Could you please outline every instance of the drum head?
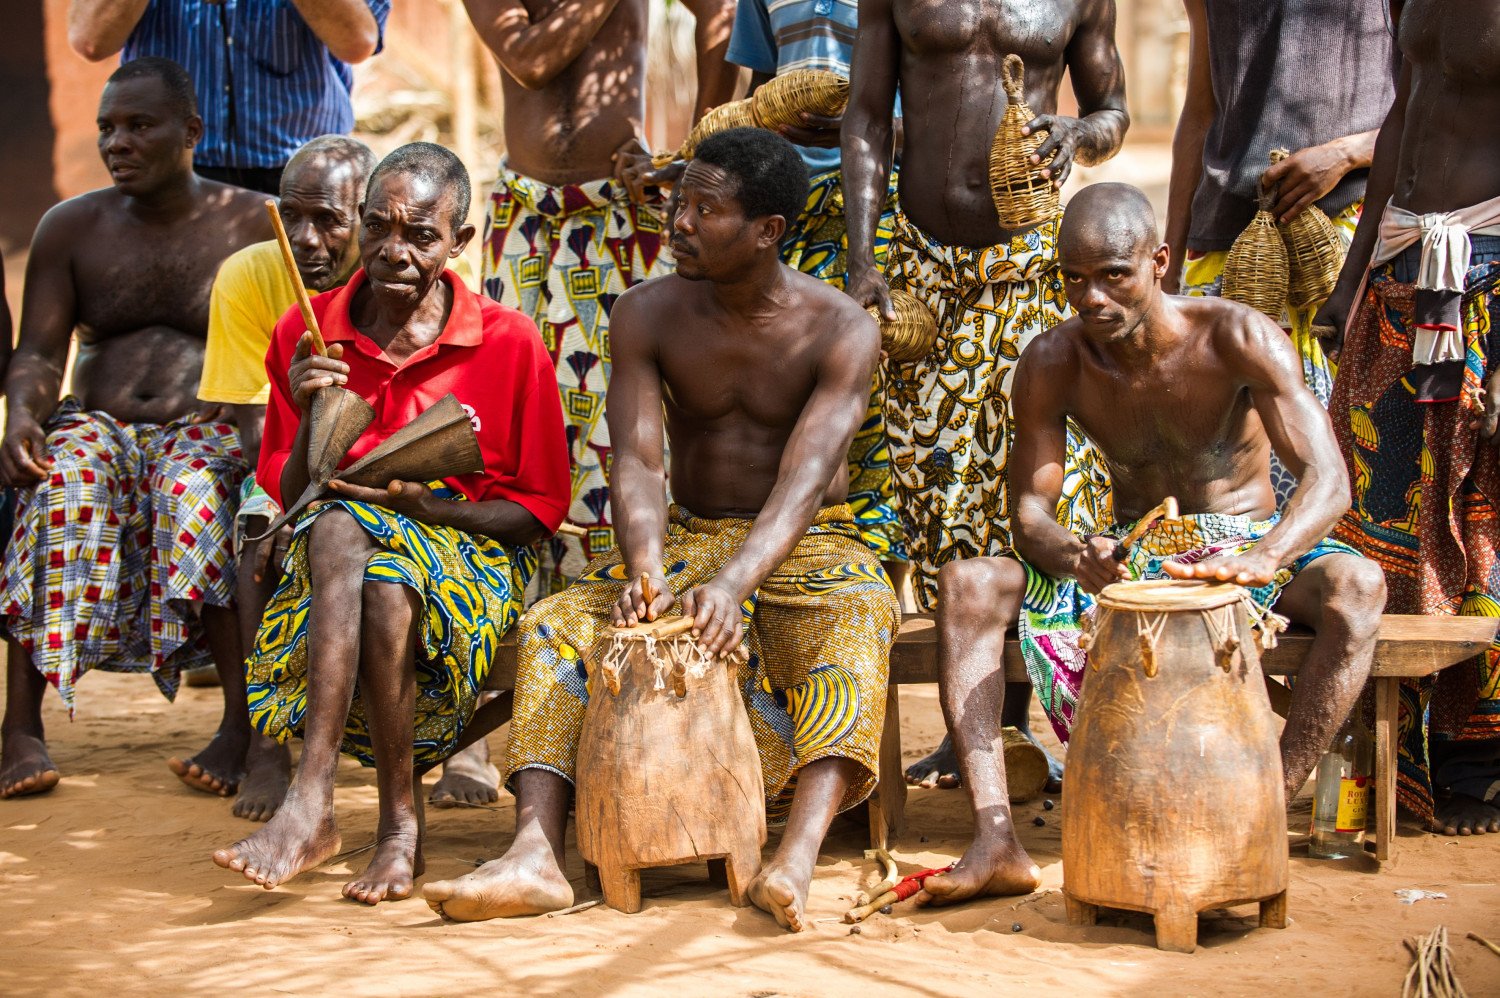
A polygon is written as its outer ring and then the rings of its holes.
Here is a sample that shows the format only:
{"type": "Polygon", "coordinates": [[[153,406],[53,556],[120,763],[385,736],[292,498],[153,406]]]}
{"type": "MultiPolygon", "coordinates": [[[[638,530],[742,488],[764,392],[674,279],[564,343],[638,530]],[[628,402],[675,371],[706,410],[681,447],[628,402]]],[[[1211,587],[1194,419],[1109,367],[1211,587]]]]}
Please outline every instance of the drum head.
{"type": "Polygon", "coordinates": [[[1141,580],[1118,582],[1105,587],[1099,595],[1098,602],[1101,607],[1117,610],[1144,612],[1157,612],[1209,610],[1238,602],[1246,590],[1232,583],[1198,580],[1141,580]]]}

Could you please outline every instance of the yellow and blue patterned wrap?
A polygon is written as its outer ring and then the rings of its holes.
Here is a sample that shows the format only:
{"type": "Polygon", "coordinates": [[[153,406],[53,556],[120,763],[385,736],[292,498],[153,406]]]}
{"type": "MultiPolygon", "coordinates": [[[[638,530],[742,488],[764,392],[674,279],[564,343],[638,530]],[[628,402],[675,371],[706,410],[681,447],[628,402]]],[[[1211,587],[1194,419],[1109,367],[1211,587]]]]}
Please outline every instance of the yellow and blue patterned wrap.
{"type": "MultiPolygon", "coordinates": [[[[314,596],[307,549],[311,526],[317,518],[336,508],[350,514],[378,546],[365,569],[365,581],[407,585],[420,596],[423,609],[417,634],[414,761],[417,766],[436,764],[451,755],[465,725],[472,716],[504,635],[520,618],[523,591],[537,563],[534,551],[442,526],[432,526],[372,504],[340,500],[318,504],[299,519],[285,562],[283,578],[266,609],[246,668],[251,721],[258,731],[281,742],[303,733],[308,691],[308,619],[314,596]]],[[[371,738],[357,683],[341,748],[367,766],[374,766],[371,738]]],[[[435,482],[429,483],[440,498],[463,502],[462,495],[435,482]]]]}
{"type": "MultiPolygon", "coordinates": [[[[899,606],[878,558],[861,540],[847,504],[821,510],[790,556],[744,604],[750,657],[737,676],[762,764],[769,822],[786,821],[800,768],[821,758],[853,759],[863,770],[840,802],[841,811],[862,802],[874,787],[885,711],[889,650],[899,627],[899,606]]],[[[536,604],[523,618],[518,633],[517,685],[507,762],[507,780],[521,768],[542,768],[572,780],[588,695],[582,655],[610,623],[610,613],[627,579],[618,549],[594,561],[580,579],[566,591],[536,604]]],[[[667,580],[677,595],[711,580],[742,545],[755,522],[747,519],[696,517],[674,505],[670,510],[664,560],[667,580]]]]}

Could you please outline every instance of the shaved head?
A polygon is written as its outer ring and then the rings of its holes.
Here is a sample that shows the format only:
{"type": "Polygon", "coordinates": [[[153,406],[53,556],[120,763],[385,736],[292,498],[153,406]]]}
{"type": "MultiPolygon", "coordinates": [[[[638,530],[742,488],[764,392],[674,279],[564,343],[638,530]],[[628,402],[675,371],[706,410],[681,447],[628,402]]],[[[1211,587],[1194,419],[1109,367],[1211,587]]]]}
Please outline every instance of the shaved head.
{"type": "Polygon", "coordinates": [[[297,150],[288,162],[283,173],[283,187],[287,186],[287,178],[296,176],[302,169],[312,167],[322,171],[332,172],[333,167],[347,165],[356,191],[355,205],[357,206],[357,194],[363,192],[376,163],[374,153],[362,142],[347,136],[331,134],[312,139],[297,150]]]}
{"type": "Polygon", "coordinates": [[[1154,211],[1145,194],[1134,186],[1120,183],[1100,183],[1082,189],[1068,203],[1060,231],[1059,248],[1062,256],[1075,255],[1131,255],[1143,251],[1149,253],[1160,244],[1154,211]]]}

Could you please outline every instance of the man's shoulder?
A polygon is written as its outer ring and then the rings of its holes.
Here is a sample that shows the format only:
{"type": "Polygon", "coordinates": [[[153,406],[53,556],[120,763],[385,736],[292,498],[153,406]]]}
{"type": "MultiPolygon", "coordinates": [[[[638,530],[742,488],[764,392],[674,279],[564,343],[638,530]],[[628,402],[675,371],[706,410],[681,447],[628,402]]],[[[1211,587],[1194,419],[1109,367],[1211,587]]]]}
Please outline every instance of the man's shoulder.
{"type": "Polygon", "coordinates": [[[273,239],[250,244],[231,253],[221,264],[216,281],[227,289],[236,287],[251,286],[267,290],[284,286],[294,297],[277,242],[273,239]]]}

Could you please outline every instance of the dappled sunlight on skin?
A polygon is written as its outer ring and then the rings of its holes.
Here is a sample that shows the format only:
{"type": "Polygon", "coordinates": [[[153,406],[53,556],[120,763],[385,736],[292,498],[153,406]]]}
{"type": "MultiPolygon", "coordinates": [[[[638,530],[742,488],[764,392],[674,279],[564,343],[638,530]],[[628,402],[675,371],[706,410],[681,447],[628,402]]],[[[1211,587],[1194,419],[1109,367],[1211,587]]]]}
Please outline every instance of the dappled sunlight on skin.
{"type": "MultiPolygon", "coordinates": [[[[342,991],[359,978],[361,994],[449,994],[499,991],[655,996],[669,980],[683,993],[952,996],[1011,986],[1039,993],[1187,993],[1272,987],[1276,981],[1348,991],[1348,952],[1360,948],[1360,986],[1395,994],[1407,962],[1398,940],[1438,923],[1479,928],[1491,920],[1498,889],[1472,886],[1500,882],[1500,850],[1406,831],[1396,862],[1381,874],[1293,855],[1292,928],[1260,931],[1245,907],[1203,919],[1200,951],[1191,959],[1155,951],[1145,916],[1110,912],[1091,930],[1068,927],[1061,902],[1060,828],[1066,798],[1050,813],[1034,802],[1014,809],[1020,839],[1042,870],[1042,889],[1031,897],[992,899],[937,912],[905,904],[865,922],[855,937],[839,917],[880,875],[862,856],[866,833],[860,821],[837,820],[822,850],[807,904],[809,930],[792,936],[755,908],[731,908],[702,865],[646,871],[644,911],[631,917],[600,906],[574,915],[461,924],[442,922],[418,897],[371,908],[342,899],[341,886],[365,868],[370,853],[348,854],[269,893],[212,864],[209,853],[252,828],[231,814],[229,802],[184,791],[158,758],[172,731],[212,723],[217,691],[186,691],[170,706],[140,676],[89,675],[88,716],[71,725],[51,701],[46,715],[54,756],[70,775],[57,794],[6,803],[0,813],[0,883],[8,916],[0,921],[0,953],[45,953],[45,959],[0,961],[0,992],[60,994],[108,987],[121,995],[178,993],[321,994],[342,991]],[[1410,885],[1446,891],[1451,900],[1426,906],[1401,906],[1390,892],[1410,885]]],[[[428,811],[427,881],[460,877],[510,845],[515,801],[504,793],[492,807],[428,811]]],[[[971,828],[963,792],[912,789],[907,832],[893,847],[902,872],[944,865],[960,855],[971,828]]],[[[338,771],[336,801],[346,853],[374,841],[377,800],[371,772],[345,762],[338,771]]],[[[904,745],[936,745],[942,726],[927,686],[903,688],[904,745]]],[[[1493,977],[1493,956],[1472,944],[1454,953],[1470,990],[1493,977]]],[[[571,834],[565,872],[581,901],[591,898],[571,834]]]]}

